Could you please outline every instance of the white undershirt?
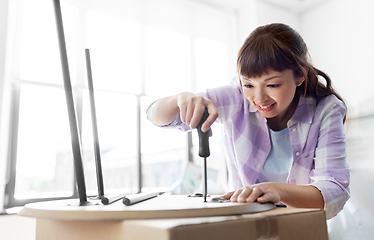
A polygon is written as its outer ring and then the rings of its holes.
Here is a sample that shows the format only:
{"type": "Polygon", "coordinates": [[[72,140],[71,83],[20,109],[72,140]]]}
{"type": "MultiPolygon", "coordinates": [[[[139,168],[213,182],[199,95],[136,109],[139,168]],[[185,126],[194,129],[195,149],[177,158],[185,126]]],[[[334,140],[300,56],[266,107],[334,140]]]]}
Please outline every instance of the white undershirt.
{"type": "Polygon", "coordinates": [[[257,182],[286,182],[293,156],[292,151],[289,135],[289,130],[290,129],[286,128],[280,131],[274,131],[269,128],[270,137],[271,141],[271,149],[269,154],[259,175],[257,182]]]}

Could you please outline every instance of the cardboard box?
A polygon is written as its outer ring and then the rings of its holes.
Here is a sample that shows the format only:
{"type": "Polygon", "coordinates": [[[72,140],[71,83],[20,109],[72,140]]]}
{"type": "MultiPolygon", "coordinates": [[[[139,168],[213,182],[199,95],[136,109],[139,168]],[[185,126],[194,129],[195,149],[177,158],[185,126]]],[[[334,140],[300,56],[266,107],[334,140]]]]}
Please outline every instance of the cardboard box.
{"type": "Polygon", "coordinates": [[[98,239],[113,240],[122,239],[151,240],[155,239],[160,240],[203,240],[212,239],[217,240],[244,239],[248,240],[257,239],[263,240],[265,239],[284,240],[301,239],[306,240],[310,239],[327,240],[328,236],[325,213],[323,210],[313,209],[276,208],[272,210],[261,213],[219,217],[190,218],[170,219],[144,220],[106,221],[72,221],[41,219],[37,219],[36,234],[36,240],[91,240],[98,239]]]}

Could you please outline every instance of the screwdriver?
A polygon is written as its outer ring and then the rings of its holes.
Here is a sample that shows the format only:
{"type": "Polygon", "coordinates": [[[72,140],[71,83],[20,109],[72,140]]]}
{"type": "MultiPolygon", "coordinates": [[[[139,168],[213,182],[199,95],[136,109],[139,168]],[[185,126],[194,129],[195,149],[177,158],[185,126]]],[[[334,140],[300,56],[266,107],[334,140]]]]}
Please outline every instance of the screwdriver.
{"type": "Polygon", "coordinates": [[[198,134],[199,140],[199,156],[203,158],[204,158],[203,169],[203,174],[204,190],[203,188],[204,194],[204,202],[208,202],[206,201],[207,193],[207,159],[210,155],[209,142],[209,138],[211,134],[211,129],[207,130],[206,132],[202,132],[201,128],[206,119],[208,118],[209,114],[207,109],[205,108],[204,112],[200,121],[197,127],[198,134]]]}

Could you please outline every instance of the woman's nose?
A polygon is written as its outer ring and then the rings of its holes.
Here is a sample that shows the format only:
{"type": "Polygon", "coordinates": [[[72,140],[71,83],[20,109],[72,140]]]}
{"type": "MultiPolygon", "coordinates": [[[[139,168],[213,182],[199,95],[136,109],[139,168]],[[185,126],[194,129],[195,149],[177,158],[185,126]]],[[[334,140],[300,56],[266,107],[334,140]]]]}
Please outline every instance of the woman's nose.
{"type": "Polygon", "coordinates": [[[268,96],[265,90],[264,90],[260,88],[258,88],[255,92],[254,100],[257,102],[266,102],[264,101],[268,100],[268,96]]]}

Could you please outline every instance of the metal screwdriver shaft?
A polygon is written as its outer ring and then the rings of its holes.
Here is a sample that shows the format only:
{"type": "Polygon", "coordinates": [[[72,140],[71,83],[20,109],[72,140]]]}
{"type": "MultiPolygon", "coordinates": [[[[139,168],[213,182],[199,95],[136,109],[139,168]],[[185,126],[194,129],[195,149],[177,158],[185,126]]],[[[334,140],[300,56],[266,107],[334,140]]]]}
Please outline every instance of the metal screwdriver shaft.
{"type": "Polygon", "coordinates": [[[204,175],[203,179],[204,183],[204,188],[203,192],[204,196],[204,202],[208,202],[206,200],[207,194],[208,196],[207,189],[207,159],[208,158],[204,157],[204,175]]]}
{"type": "Polygon", "coordinates": [[[199,156],[203,158],[204,158],[203,169],[204,192],[204,202],[208,202],[206,201],[207,193],[207,159],[210,155],[209,142],[209,138],[211,133],[211,129],[210,128],[205,132],[202,131],[201,128],[202,125],[208,117],[210,115],[209,114],[206,108],[201,119],[197,127],[198,134],[199,138],[199,156]]]}

